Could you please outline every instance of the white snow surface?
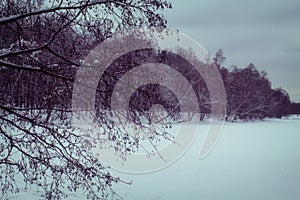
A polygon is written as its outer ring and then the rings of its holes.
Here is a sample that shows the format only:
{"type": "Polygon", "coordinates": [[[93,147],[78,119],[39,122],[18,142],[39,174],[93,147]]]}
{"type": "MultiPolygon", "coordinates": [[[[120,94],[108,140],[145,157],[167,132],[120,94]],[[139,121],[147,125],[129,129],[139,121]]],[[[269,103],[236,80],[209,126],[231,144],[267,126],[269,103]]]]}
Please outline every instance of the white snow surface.
{"type": "MultiPolygon", "coordinates": [[[[300,200],[300,116],[290,116],[292,117],[281,119],[269,119],[264,121],[248,122],[225,123],[221,138],[212,152],[209,156],[202,160],[198,160],[198,153],[208,127],[208,124],[200,124],[199,133],[193,144],[183,156],[172,165],[163,169],[151,173],[139,174],[131,174],[111,170],[112,175],[119,176],[124,180],[128,181],[133,180],[133,185],[128,185],[121,183],[114,185],[116,192],[126,200],[181,200],[185,199],[194,200],[198,200],[202,199],[207,200],[254,200],[264,200],[268,199],[277,200],[300,200]]],[[[13,195],[14,199],[30,200],[41,199],[32,191],[36,191],[34,186],[31,191],[23,191],[19,194],[13,195]]],[[[68,197],[68,199],[86,199],[85,194],[78,193],[68,197]]]]}

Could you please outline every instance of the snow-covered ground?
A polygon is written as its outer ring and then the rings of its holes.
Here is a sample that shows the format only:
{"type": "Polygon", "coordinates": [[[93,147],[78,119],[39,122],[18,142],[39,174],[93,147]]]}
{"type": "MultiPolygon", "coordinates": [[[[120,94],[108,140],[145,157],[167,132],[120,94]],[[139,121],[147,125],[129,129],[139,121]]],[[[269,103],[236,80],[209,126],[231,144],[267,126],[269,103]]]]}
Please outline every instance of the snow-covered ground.
{"type": "MultiPolygon", "coordinates": [[[[226,123],[223,129],[222,137],[210,155],[202,160],[198,160],[198,153],[208,127],[205,123],[200,126],[199,134],[192,145],[184,155],[180,159],[170,166],[155,172],[143,174],[128,174],[112,170],[112,174],[119,176],[124,180],[133,180],[133,185],[128,185],[120,183],[116,185],[115,190],[126,200],[182,200],[184,199],[195,200],[203,199],[208,200],[219,200],[223,199],[238,200],[242,199],[245,200],[264,200],[268,199],[277,200],[300,200],[300,117],[294,116],[284,119],[271,119],[263,121],[253,122],[248,122],[226,123]]],[[[29,200],[36,199],[31,195],[23,193],[16,196],[16,199],[29,200]]],[[[68,199],[85,199],[82,193],[68,199]]]]}

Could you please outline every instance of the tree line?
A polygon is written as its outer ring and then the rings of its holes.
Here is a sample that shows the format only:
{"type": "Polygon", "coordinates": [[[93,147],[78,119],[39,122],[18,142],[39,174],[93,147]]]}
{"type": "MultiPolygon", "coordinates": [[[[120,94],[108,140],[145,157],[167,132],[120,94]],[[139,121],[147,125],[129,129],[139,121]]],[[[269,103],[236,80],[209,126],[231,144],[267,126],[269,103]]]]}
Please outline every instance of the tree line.
{"type": "Polygon", "coordinates": [[[267,118],[281,118],[288,115],[295,114],[300,114],[300,104],[291,101],[288,92],[281,88],[272,88],[271,81],[267,76],[267,72],[258,70],[252,62],[246,68],[241,68],[234,66],[229,69],[222,65],[225,59],[223,52],[220,48],[213,59],[221,74],[225,87],[227,98],[227,120],[234,121],[238,119],[245,120],[261,120],[267,118]]]}
{"type": "MultiPolygon", "coordinates": [[[[225,59],[222,50],[218,50],[214,58],[214,64],[218,67],[224,83],[227,99],[226,121],[247,120],[261,120],[267,118],[280,118],[292,114],[300,114],[300,104],[291,101],[288,92],[281,88],[272,88],[271,82],[267,76],[266,71],[259,71],[252,62],[245,68],[240,68],[234,65],[230,70],[222,65],[225,59]]],[[[70,80],[76,79],[76,67],[55,66],[47,69],[47,73],[36,71],[32,72],[27,70],[6,68],[2,68],[0,73],[1,91],[1,103],[7,105],[14,107],[36,109],[45,109],[50,118],[52,111],[61,111],[61,116],[67,112],[71,112],[73,81],[68,81],[64,78],[66,77],[70,80]]],[[[201,103],[201,112],[205,114],[210,114],[208,89],[202,79],[196,87],[201,93],[204,98],[201,103]]],[[[164,59],[169,55],[161,53],[156,53],[150,60],[148,55],[139,54],[137,58],[141,61],[143,57],[149,61],[156,62],[164,59]]],[[[126,61],[121,64],[132,65],[133,55],[129,55],[126,61]]],[[[157,95],[150,91],[144,91],[144,94],[139,94],[139,96],[157,95]]],[[[150,100],[145,98],[138,104],[142,104],[150,100]]],[[[168,103],[176,105],[176,99],[168,103]]],[[[107,94],[104,94],[102,101],[105,101],[107,94]]],[[[147,109],[139,109],[146,114],[147,109]]],[[[194,73],[189,73],[189,80],[193,75],[194,73]]],[[[135,105],[135,107],[140,107],[143,105],[135,105]]],[[[169,105],[163,105],[166,109],[169,105]]],[[[168,94],[159,94],[165,96],[168,94]]],[[[171,100],[174,97],[169,96],[171,100]]]]}

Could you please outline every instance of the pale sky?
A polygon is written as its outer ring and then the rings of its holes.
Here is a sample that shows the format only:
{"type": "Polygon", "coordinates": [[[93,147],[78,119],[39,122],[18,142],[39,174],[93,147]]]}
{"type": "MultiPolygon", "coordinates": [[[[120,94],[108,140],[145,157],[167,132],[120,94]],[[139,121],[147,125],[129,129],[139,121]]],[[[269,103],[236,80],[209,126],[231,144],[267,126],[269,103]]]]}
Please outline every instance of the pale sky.
{"type": "Polygon", "coordinates": [[[260,70],[266,70],[274,88],[281,87],[289,92],[292,101],[300,101],[300,1],[298,0],[237,0],[170,0],[173,4],[173,9],[165,12],[165,16],[168,20],[168,26],[173,29],[177,29],[191,37],[202,45],[212,56],[221,47],[227,60],[224,65],[228,67],[232,65],[236,65],[240,67],[246,67],[251,61],[260,70]]]}

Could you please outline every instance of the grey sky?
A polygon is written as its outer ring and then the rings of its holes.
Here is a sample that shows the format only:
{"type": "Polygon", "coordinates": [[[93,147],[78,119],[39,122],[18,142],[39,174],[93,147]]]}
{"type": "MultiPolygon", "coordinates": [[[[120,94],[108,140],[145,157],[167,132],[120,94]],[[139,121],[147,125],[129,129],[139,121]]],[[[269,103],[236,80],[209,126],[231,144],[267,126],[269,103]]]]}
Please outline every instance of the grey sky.
{"type": "Polygon", "coordinates": [[[225,66],[237,65],[240,67],[246,67],[251,61],[260,70],[264,70],[268,72],[273,88],[280,87],[288,91],[292,100],[300,102],[300,0],[255,0],[251,1],[239,0],[174,0],[170,0],[173,4],[173,9],[165,13],[170,28],[178,29],[191,37],[201,44],[214,56],[217,49],[222,48],[227,59],[225,66]]]}

